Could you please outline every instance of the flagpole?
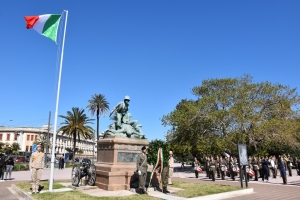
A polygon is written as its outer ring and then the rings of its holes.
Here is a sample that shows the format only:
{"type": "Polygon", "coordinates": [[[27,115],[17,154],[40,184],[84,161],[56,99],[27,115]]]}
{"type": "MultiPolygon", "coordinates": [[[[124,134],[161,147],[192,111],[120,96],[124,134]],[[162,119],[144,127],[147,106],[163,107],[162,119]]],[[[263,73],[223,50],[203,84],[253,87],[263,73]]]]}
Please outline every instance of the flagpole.
{"type": "Polygon", "coordinates": [[[53,139],[52,145],[51,166],[50,177],[49,186],[49,190],[50,192],[53,191],[53,185],[54,171],[55,153],[56,139],[57,125],[58,109],[60,90],[61,77],[62,71],[62,67],[64,51],[64,45],[66,32],[67,20],[68,16],[68,12],[67,10],[63,10],[63,12],[65,12],[64,32],[63,35],[62,46],[60,58],[60,65],[58,81],[57,93],[56,100],[56,105],[54,119],[53,139]]]}

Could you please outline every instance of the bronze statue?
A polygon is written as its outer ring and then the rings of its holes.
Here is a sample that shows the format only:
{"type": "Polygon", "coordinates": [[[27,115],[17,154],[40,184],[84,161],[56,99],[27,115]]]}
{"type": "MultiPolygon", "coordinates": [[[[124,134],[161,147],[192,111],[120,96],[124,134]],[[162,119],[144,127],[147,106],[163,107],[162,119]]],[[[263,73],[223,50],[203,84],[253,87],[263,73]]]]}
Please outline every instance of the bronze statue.
{"type": "Polygon", "coordinates": [[[143,133],[141,129],[142,125],[138,124],[138,120],[131,120],[131,114],[126,112],[129,110],[129,104],[130,98],[129,96],[125,96],[123,102],[119,102],[113,109],[110,114],[111,117],[114,113],[114,119],[117,121],[114,123],[109,125],[109,129],[105,130],[104,133],[104,137],[114,136],[125,137],[137,138],[141,139],[145,139],[145,135],[143,133]]]}

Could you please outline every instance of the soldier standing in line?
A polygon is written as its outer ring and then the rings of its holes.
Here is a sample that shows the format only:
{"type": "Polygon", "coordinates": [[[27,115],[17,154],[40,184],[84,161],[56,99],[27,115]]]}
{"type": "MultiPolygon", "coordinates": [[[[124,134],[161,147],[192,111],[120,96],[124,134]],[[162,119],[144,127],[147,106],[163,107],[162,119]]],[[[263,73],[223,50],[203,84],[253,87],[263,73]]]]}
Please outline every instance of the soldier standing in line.
{"type": "Polygon", "coordinates": [[[206,161],[207,171],[207,175],[209,179],[211,179],[210,166],[210,157],[207,157],[206,161]]]}
{"type": "Polygon", "coordinates": [[[204,164],[206,175],[206,177],[209,177],[209,172],[208,165],[208,161],[207,163],[208,157],[206,156],[205,155],[204,164]]]}
{"type": "Polygon", "coordinates": [[[255,175],[255,180],[253,181],[258,181],[259,163],[256,157],[254,157],[252,161],[252,164],[255,175]]]}
{"type": "Polygon", "coordinates": [[[138,155],[137,162],[137,169],[139,177],[139,193],[142,194],[147,194],[145,187],[147,175],[147,170],[148,166],[147,159],[146,151],[147,151],[145,146],[141,147],[142,153],[138,155]]]}
{"type": "Polygon", "coordinates": [[[234,181],[235,181],[236,171],[233,170],[235,166],[235,162],[233,157],[231,157],[229,162],[230,170],[231,179],[234,181]]]}
{"type": "Polygon", "coordinates": [[[262,163],[261,165],[262,159],[259,155],[258,159],[259,173],[259,178],[263,178],[262,163]]]}
{"type": "Polygon", "coordinates": [[[224,180],[225,180],[225,174],[226,170],[225,172],[226,167],[225,169],[226,165],[226,161],[221,158],[223,157],[220,157],[219,163],[219,167],[221,170],[221,179],[224,180]]]}
{"type": "Polygon", "coordinates": [[[216,159],[215,161],[212,155],[210,162],[210,170],[209,168],[210,172],[210,173],[212,181],[215,181],[215,177],[216,163],[216,159]]]}
{"type": "Polygon", "coordinates": [[[45,153],[41,152],[41,145],[37,145],[36,150],[36,152],[33,152],[30,158],[29,167],[31,171],[32,183],[32,194],[39,193],[39,185],[42,173],[44,166],[44,154],[45,153]]]}
{"type": "Polygon", "coordinates": [[[291,166],[293,162],[293,160],[291,156],[289,155],[291,154],[288,154],[287,161],[287,167],[289,174],[289,176],[292,176],[292,166],[291,166]]]}
{"type": "Polygon", "coordinates": [[[220,161],[219,156],[216,156],[216,161],[215,159],[216,163],[216,168],[217,174],[217,178],[220,178],[220,173],[221,175],[220,170],[221,172],[220,165],[220,161]]]}
{"type": "Polygon", "coordinates": [[[230,164],[229,166],[230,162],[228,157],[225,157],[225,160],[226,166],[228,170],[227,169],[226,174],[229,178],[230,176],[230,164]]]}

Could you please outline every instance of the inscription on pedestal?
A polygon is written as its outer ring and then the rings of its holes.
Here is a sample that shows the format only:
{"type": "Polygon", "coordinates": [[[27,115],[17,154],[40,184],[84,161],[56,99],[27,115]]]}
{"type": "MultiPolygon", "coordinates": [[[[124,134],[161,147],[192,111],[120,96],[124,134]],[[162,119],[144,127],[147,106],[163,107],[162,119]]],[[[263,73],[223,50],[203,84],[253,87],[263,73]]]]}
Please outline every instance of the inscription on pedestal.
{"type": "Polygon", "coordinates": [[[118,160],[116,161],[121,162],[136,162],[137,158],[139,154],[140,153],[132,153],[122,152],[118,152],[118,160]]]}

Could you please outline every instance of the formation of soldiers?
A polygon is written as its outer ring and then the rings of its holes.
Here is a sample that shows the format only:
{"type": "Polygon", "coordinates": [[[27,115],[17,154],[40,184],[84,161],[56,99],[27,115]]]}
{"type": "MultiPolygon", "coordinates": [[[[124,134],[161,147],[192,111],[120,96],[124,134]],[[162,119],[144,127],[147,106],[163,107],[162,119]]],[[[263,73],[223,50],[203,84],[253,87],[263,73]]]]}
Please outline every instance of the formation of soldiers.
{"type": "MultiPolygon", "coordinates": [[[[299,173],[297,174],[300,175],[300,159],[296,158],[294,159],[289,155],[284,155],[276,158],[275,156],[265,157],[260,156],[256,157],[248,156],[248,165],[244,167],[246,168],[246,174],[242,169],[242,180],[247,174],[247,179],[248,181],[252,179],[257,182],[260,177],[263,181],[266,180],[267,182],[269,177],[277,178],[279,172],[285,185],[287,181],[287,175],[292,176],[292,165],[294,165],[299,173]]],[[[218,178],[225,180],[225,176],[229,177],[233,180],[240,176],[240,168],[239,163],[237,157],[233,156],[224,156],[226,157],[218,156],[204,156],[204,169],[206,173],[206,177],[214,181],[218,178]]],[[[196,168],[199,164],[199,161],[195,158],[194,164],[195,168],[195,174],[196,178],[198,178],[198,171],[197,173],[196,168]]]]}

